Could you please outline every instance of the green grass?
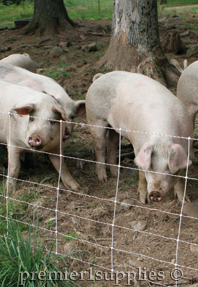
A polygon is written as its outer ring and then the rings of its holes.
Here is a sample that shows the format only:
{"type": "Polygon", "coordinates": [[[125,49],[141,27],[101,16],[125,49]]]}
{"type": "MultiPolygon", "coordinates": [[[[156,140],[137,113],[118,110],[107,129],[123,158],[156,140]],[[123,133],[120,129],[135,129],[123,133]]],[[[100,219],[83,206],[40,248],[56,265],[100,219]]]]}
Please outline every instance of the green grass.
{"type": "MultiPolygon", "coordinates": [[[[37,188],[32,187],[24,191],[24,192],[20,197],[19,195],[19,200],[23,202],[14,201],[11,200],[9,204],[10,211],[13,215],[17,216],[17,214],[22,214],[22,213],[26,214],[27,206],[28,208],[28,203],[34,202],[39,198],[40,192],[37,188]]],[[[6,194],[6,187],[4,183],[1,183],[0,186],[0,195],[2,195],[0,198],[0,214],[5,215],[6,206],[6,202],[5,198],[6,194]]]]}
{"type": "MultiPolygon", "coordinates": [[[[158,16],[165,17],[171,17],[176,14],[180,16],[180,17],[184,17],[184,18],[190,14],[192,14],[196,15],[198,12],[198,8],[184,9],[180,8],[182,9],[178,9],[168,10],[164,9],[164,6],[160,6],[158,9],[158,16]]],[[[195,26],[193,22],[191,25],[192,30],[193,29],[197,29],[196,26],[196,24],[195,26]]]]}
{"type": "Polygon", "coordinates": [[[64,77],[65,78],[70,79],[73,75],[72,73],[68,73],[65,71],[61,69],[57,69],[57,68],[53,70],[45,70],[43,74],[46,76],[47,76],[55,80],[56,81],[58,81],[64,77]]]}
{"type": "MultiPolygon", "coordinates": [[[[90,0],[64,0],[65,6],[68,12],[69,17],[72,19],[91,19],[96,20],[105,18],[108,19],[112,19],[113,5],[113,1],[100,0],[96,1],[90,0]]],[[[23,3],[17,6],[16,4],[5,6],[0,2],[0,28],[8,27],[9,28],[14,26],[14,20],[20,19],[31,18],[33,17],[34,7],[33,1],[26,1],[21,2],[23,3]]],[[[167,0],[168,3],[162,7],[169,7],[187,5],[193,5],[198,4],[198,0],[167,0]]],[[[159,5],[160,0],[158,0],[159,5]]]]}
{"type": "Polygon", "coordinates": [[[19,5],[12,5],[6,6],[0,3],[0,28],[8,27],[9,28],[14,27],[14,20],[21,19],[32,18],[34,10],[33,9],[33,4],[31,3],[27,3],[19,5]]]}
{"type": "Polygon", "coordinates": [[[68,273],[67,264],[64,259],[70,255],[57,256],[53,255],[52,251],[54,246],[54,242],[49,248],[42,242],[38,236],[37,228],[33,231],[30,225],[27,238],[22,232],[19,225],[11,219],[9,219],[8,228],[6,222],[1,221],[0,227],[3,231],[0,240],[0,287],[16,287],[20,286],[31,287],[54,286],[61,287],[70,287],[79,286],[67,276],[69,280],[60,280],[66,276],[61,277],[62,274],[68,273]],[[34,272],[35,280],[32,280],[32,275],[34,272]],[[64,269],[59,268],[61,263],[64,269]],[[55,273],[57,274],[57,279],[55,274],[55,273]],[[38,280],[42,277],[42,280],[38,280]]]}
{"type": "MultiPolygon", "coordinates": [[[[198,1],[196,0],[178,0],[180,1],[176,0],[167,0],[167,4],[162,6],[169,7],[180,6],[191,5],[195,5],[197,4],[198,6],[198,1]]],[[[160,0],[158,0],[158,5],[160,2],[160,0]]]]}
{"type": "Polygon", "coordinates": [[[132,184],[138,181],[138,175],[137,175],[135,176],[134,176],[130,178],[125,179],[125,182],[128,184],[132,184]]]}
{"type": "Polygon", "coordinates": [[[197,31],[198,27],[198,21],[193,22],[195,23],[186,23],[185,26],[186,28],[191,29],[196,29],[197,31]]]}
{"type": "Polygon", "coordinates": [[[52,220],[48,220],[46,223],[46,229],[51,229],[49,228],[53,225],[53,221],[52,220]]]}
{"type": "Polygon", "coordinates": [[[64,238],[68,243],[73,240],[80,237],[79,236],[79,235],[75,233],[68,233],[67,236],[64,237],[64,238]]]}
{"type": "Polygon", "coordinates": [[[86,0],[82,1],[78,0],[65,0],[64,2],[68,12],[69,16],[73,19],[92,19],[96,20],[105,18],[107,19],[111,19],[112,15],[113,1],[100,0],[96,1],[90,0],[86,0]]]}

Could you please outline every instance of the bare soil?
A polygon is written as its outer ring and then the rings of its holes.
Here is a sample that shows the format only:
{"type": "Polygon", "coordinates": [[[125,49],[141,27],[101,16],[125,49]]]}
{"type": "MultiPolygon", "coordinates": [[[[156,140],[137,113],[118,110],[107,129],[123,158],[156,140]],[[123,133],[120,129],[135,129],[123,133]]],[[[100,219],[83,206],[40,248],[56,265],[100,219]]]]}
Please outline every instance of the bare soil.
{"type": "MultiPolygon", "coordinates": [[[[16,211],[12,214],[14,218],[23,222],[32,222],[39,215],[40,236],[49,246],[56,234],[56,210],[57,208],[58,254],[71,253],[76,250],[83,250],[69,256],[68,263],[70,271],[81,272],[81,280],[76,281],[82,286],[124,286],[141,285],[149,286],[152,282],[168,286],[176,284],[171,276],[171,272],[175,267],[176,259],[182,275],[178,282],[186,286],[198,282],[198,256],[198,236],[197,219],[184,216],[180,219],[181,205],[174,197],[173,192],[167,195],[162,202],[143,205],[139,202],[139,197],[137,192],[138,172],[135,168],[132,156],[122,156],[122,165],[116,203],[117,178],[109,177],[107,182],[99,182],[95,174],[94,154],[93,141],[88,129],[85,125],[87,119],[83,117],[76,120],[83,124],[76,125],[74,135],[64,143],[64,153],[67,164],[74,177],[82,187],[78,193],[64,189],[62,182],[57,206],[57,197],[58,175],[51,164],[46,155],[34,155],[22,158],[22,165],[16,194],[12,194],[11,202],[16,204],[16,211]],[[109,272],[113,269],[117,271],[136,273],[136,280],[127,281],[127,276],[119,284],[115,285],[115,273],[111,281],[109,272]],[[96,281],[89,280],[91,271],[97,271],[96,281]],[[24,204],[17,200],[30,202],[24,210],[24,204]],[[77,236],[70,242],[67,236],[77,236]],[[135,222],[140,225],[134,227],[135,222]],[[89,269],[93,265],[93,270],[89,269]],[[177,241],[178,237],[181,241],[177,241]]],[[[5,30],[0,32],[1,42],[0,50],[10,47],[8,51],[0,52],[0,59],[14,53],[29,53],[32,59],[40,65],[38,72],[44,74],[56,71],[54,75],[61,86],[63,86],[73,99],[84,99],[93,77],[97,72],[107,72],[96,69],[96,64],[107,48],[110,40],[111,32],[111,21],[107,20],[93,21],[84,20],[78,22],[82,25],[71,30],[67,33],[48,38],[39,38],[34,35],[22,36],[21,29],[15,30],[5,30]],[[52,57],[50,51],[63,42],[70,42],[71,46],[59,57],[52,57]],[[82,47],[93,42],[97,43],[98,51],[88,53],[82,51],[82,47]],[[62,68],[59,64],[68,64],[62,68]],[[65,73],[59,77],[59,73],[65,73]]],[[[198,43],[198,31],[186,28],[186,23],[195,23],[198,19],[193,15],[187,14],[185,18],[176,17],[159,19],[160,37],[162,41],[169,32],[177,31],[181,33],[190,31],[181,39],[187,47],[198,43]]],[[[188,195],[192,202],[198,202],[197,183],[198,166],[194,161],[189,170],[189,178],[187,188],[188,195]]],[[[7,157],[5,148],[1,148],[1,174],[7,175],[7,157]]],[[[122,154],[132,153],[132,146],[123,139],[122,144],[122,154]]],[[[177,59],[182,67],[185,56],[169,53],[166,57],[177,59]]],[[[196,54],[188,59],[189,64],[198,59],[196,54]]],[[[2,176],[2,182],[6,178],[2,176]]]]}

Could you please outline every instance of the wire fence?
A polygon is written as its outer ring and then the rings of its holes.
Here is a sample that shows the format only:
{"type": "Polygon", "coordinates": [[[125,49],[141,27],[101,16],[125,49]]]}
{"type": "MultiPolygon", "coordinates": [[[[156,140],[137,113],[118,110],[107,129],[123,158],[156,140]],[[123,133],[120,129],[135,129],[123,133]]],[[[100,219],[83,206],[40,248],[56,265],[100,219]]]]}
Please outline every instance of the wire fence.
{"type": "MultiPolygon", "coordinates": [[[[29,219],[14,218],[14,221],[27,226],[38,228],[33,219],[33,213],[38,212],[40,218],[45,224],[39,227],[41,237],[47,240],[56,240],[54,254],[60,254],[77,249],[90,251],[93,255],[89,256],[82,255],[70,256],[75,271],[75,262],[77,262],[76,279],[80,281],[111,283],[115,286],[129,286],[143,284],[154,284],[164,286],[193,283],[197,281],[198,261],[197,263],[198,242],[197,217],[183,214],[188,181],[190,187],[195,186],[198,179],[193,171],[189,175],[189,164],[190,148],[192,141],[197,139],[187,138],[181,138],[188,142],[188,162],[185,175],[180,177],[185,181],[183,202],[179,204],[172,200],[165,200],[165,203],[156,203],[143,205],[134,195],[130,196],[131,202],[124,202],[120,196],[123,191],[121,187],[121,170],[139,171],[137,167],[128,167],[122,164],[122,144],[121,129],[119,129],[119,139],[118,162],[117,167],[118,171],[116,180],[110,183],[109,189],[114,190],[113,198],[108,198],[108,192],[103,196],[94,195],[82,190],[86,188],[85,184],[79,192],[61,187],[61,171],[62,163],[65,159],[83,162],[91,166],[95,165],[95,161],[91,159],[72,157],[63,154],[63,144],[60,140],[60,169],[57,184],[53,185],[24,179],[16,179],[18,183],[26,186],[26,190],[36,186],[38,190],[45,190],[44,202],[41,195],[36,203],[18,199],[15,193],[11,193],[9,189],[9,182],[11,178],[9,172],[10,159],[8,154],[8,174],[0,174],[8,182],[6,192],[0,195],[7,202],[6,209],[6,214],[0,216],[9,223],[10,213],[10,203],[23,204],[28,205],[29,219]],[[82,203],[85,207],[67,209],[74,201],[82,203]],[[100,204],[90,208],[90,203],[96,200],[100,204]],[[51,204],[45,204],[51,199],[51,204]],[[77,235],[75,238],[71,230],[77,235]],[[51,224],[48,228],[46,222],[51,224]]],[[[12,141],[11,120],[9,114],[9,146],[12,141]]],[[[90,128],[86,123],[74,123],[82,129],[90,128]]],[[[98,183],[95,177],[91,179],[89,173],[84,182],[89,179],[98,183]]],[[[60,137],[62,136],[63,122],[60,120],[60,137]]],[[[99,190],[103,191],[103,184],[100,184],[99,190]]],[[[35,150],[35,154],[44,152],[35,150]]],[[[141,133],[138,131],[128,131],[130,132],[141,133]]],[[[158,135],[164,137],[169,135],[158,135]]]]}

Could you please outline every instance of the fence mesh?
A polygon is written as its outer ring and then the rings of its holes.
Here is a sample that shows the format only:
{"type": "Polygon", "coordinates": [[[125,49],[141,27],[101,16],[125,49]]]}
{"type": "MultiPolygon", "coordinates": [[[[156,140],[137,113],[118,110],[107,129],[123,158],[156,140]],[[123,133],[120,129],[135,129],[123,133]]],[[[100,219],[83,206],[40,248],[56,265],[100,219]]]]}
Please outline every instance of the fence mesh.
{"type": "MultiPolygon", "coordinates": [[[[114,286],[129,286],[143,284],[149,285],[150,283],[166,286],[181,284],[188,284],[196,282],[198,267],[197,257],[198,243],[197,218],[193,216],[184,214],[185,199],[186,191],[191,195],[191,188],[196,189],[197,180],[195,164],[191,169],[187,166],[186,172],[182,178],[185,182],[184,189],[184,197],[182,203],[178,203],[171,194],[162,202],[143,205],[139,200],[139,196],[136,192],[137,188],[137,176],[138,168],[122,157],[122,151],[126,145],[121,136],[121,130],[119,130],[119,143],[117,173],[117,179],[108,179],[107,183],[100,183],[94,175],[95,162],[93,153],[89,158],[82,158],[66,155],[63,143],[60,141],[60,169],[58,178],[55,174],[52,184],[50,178],[39,170],[36,176],[29,174],[29,179],[21,175],[17,181],[17,193],[11,193],[8,184],[6,191],[1,193],[1,205],[6,201],[6,212],[0,216],[9,223],[8,219],[12,216],[15,221],[25,226],[30,226],[37,228],[35,218],[39,218],[39,236],[48,243],[56,239],[54,254],[70,253],[69,259],[73,269],[76,273],[76,280],[82,281],[110,283],[114,286]],[[83,174],[79,178],[81,189],[76,191],[63,187],[61,180],[61,171],[62,161],[77,163],[85,167],[79,171],[83,174]],[[26,200],[25,196],[37,193],[37,200],[26,200]],[[17,211],[26,204],[27,213],[17,211]],[[72,253],[77,250],[84,250],[84,253],[79,252],[75,257],[72,253]],[[13,204],[14,210],[10,210],[13,204]],[[19,196],[24,196],[24,200],[19,196]],[[97,191],[93,192],[95,187],[97,191]]],[[[9,167],[10,155],[8,155],[8,175],[4,167],[1,177],[5,181],[10,181],[9,167]]],[[[84,123],[76,123],[77,129],[88,130],[89,126],[84,123]]],[[[188,159],[190,155],[190,145],[193,138],[184,138],[188,143],[188,159]]],[[[12,142],[11,120],[9,126],[9,146],[12,142]]],[[[38,160],[42,156],[42,152],[34,150],[34,154],[38,155],[38,160]]],[[[60,125],[60,136],[62,133],[63,125],[61,120],[60,125]]],[[[88,131],[84,135],[88,137],[88,131]]],[[[160,135],[164,137],[169,135],[160,135]]],[[[43,153],[47,155],[48,151],[43,153]]]]}

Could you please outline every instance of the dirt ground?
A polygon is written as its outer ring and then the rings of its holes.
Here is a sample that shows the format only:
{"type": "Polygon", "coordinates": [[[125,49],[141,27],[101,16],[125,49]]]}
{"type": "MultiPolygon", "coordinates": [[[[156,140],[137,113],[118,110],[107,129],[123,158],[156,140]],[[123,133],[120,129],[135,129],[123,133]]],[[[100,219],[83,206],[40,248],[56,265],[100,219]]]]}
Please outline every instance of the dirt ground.
{"type": "MultiPolygon", "coordinates": [[[[88,129],[85,125],[87,117],[77,118],[78,124],[72,137],[64,143],[64,153],[67,164],[72,174],[82,187],[78,193],[64,189],[62,182],[60,193],[57,202],[58,175],[51,164],[46,155],[39,155],[34,154],[29,157],[22,157],[22,165],[16,194],[11,196],[17,210],[13,214],[13,218],[23,222],[33,221],[39,211],[39,218],[40,234],[46,244],[50,244],[58,231],[58,241],[57,250],[60,254],[72,253],[68,261],[70,272],[77,271],[78,284],[86,286],[148,286],[155,284],[170,286],[176,284],[174,278],[176,273],[180,279],[177,283],[186,286],[198,282],[198,245],[198,238],[197,219],[184,216],[180,218],[181,205],[174,197],[173,192],[166,196],[162,202],[144,205],[140,203],[137,191],[138,177],[138,172],[135,168],[132,156],[123,155],[121,165],[122,165],[116,203],[117,178],[108,177],[108,182],[99,182],[95,174],[93,141],[88,129]],[[109,274],[112,269],[123,273],[119,275],[115,273],[109,274]],[[176,261],[178,265],[178,270],[174,271],[176,261]],[[22,201],[28,202],[24,211],[24,205],[22,201]],[[136,274],[135,280],[129,280],[136,274]],[[90,276],[95,273],[95,280],[90,276]],[[56,209],[58,209],[56,226],[56,209]],[[127,275],[122,281],[123,274],[127,275]]],[[[48,74],[54,72],[55,77],[73,99],[84,99],[93,77],[97,72],[107,72],[95,69],[95,64],[105,52],[109,44],[111,32],[111,21],[106,20],[94,21],[78,21],[82,25],[65,34],[60,34],[55,37],[45,38],[38,38],[34,35],[24,36],[20,34],[21,30],[0,30],[1,44],[0,60],[13,53],[29,53],[32,59],[40,65],[37,73],[48,74]],[[63,43],[71,43],[60,56],[52,57],[51,50],[63,43]],[[82,51],[82,47],[93,42],[97,44],[98,50],[89,53],[82,51]]],[[[198,19],[193,15],[188,14],[185,19],[179,17],[159,19],[160,36],[162,41],[169,32],[177,31],[181,34],[188,31],[181,39],[188,48],[198,42],[198,31],[186,27],[186,23],[195,23],[198,19]]],[[[188,195],[192,202],[198,202],[197,185],[198,166],[194,161],[189,170],[189,178],[187,188],[188,195]]],[[[7,169],[7,157],[5,148],[1,148],[0,174],[6,175],[7,169]]],[[[122,144],[122,154],[132,153],[132,146],[123,139],[122,144]]],[[[169,53],[166,57],[177,59],[182,66],[186,56],[169,53]]],[[[196,54],[188,59],[189,64],[198,59],[196,54]]],[[[6,177],[2,176],[2,182],[6,177]]]]}

